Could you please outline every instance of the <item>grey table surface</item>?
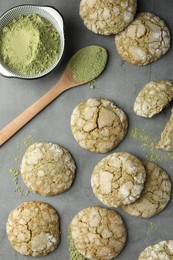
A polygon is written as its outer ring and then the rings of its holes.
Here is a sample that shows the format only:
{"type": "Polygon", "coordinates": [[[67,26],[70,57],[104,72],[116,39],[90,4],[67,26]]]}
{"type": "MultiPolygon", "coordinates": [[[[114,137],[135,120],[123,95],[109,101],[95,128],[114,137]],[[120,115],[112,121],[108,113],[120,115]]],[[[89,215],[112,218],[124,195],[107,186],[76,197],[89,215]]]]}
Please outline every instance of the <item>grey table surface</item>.
{"type": "MultiPolygon", "coordinates": [[[[79,16],[79,0],[48,0],[50,1],[40,0],[17,1],[0,0],[0,15],[8,9],[15,5],[26,4],[50,5],[55,7],[62,13],[65,23],[65,35],[66,41],[65,54],[61,65],[55,70],[44,78],[33,80],[10,79],[0,76],[0,129],[2,128],[47,91],[57,82],[61,75],[69,58],[79,49],[91,44],[100,44],[108,50],[109,54],[109,59],[105,72],[95,81],[95,89],[91,89],[88,84],[67,91],[59,97],[50,105],[30,122],[4,145],[0,149],[0,259],[14,260],[28,259],[32,257],[25,257],[20,255],[12,249],[8,241],[6,233],[5,226],[9,213],[16,207],[25,201],[43,201],[53,205],[60,214],[61,224],[61,242],[57,250],[47,256],[38,258],[41,260],[53,259],[68,260],[70,255],[68,250],[69,244],[67,237],[68,231],[68,225],[75,214],[84,208],[93,205],[103,205],[95,198],[90,185],[91,174],[94,167],[105,155],[92,153],[81,148],[74,139],[70,127],[70,118],[73,108],[79,103],[89,98],[96,97],[101,97],[111,99],[127,113],[129,120],[129,130],[127,135],[123,141],[114,151],[124,151],[129,152],[137,156],[141,159],[145,159],[151,156],[151,148],[148,144],[144,150],[144,143],[133,139],[130,135],[130,131],[135,128],[144,128],[148,135],[153,139],[158,140],[163,129],[170,115],[171,105],[158,115],[150,119],[141,118],[135,115],[133,111],[133,103],[140,89],[147,83],[153,80],[164,79],[173,80],[173,48],[171,48],[167,54],[159,60],[149,65],[143,67],[139,67],[122,61],[115,49],[114,36],[99,36],[87,30],[79,16]],[[9,169],[12,168],[19,169],[21,159],[26,149],[25,144],[27,139],[30,144],[36,141],[47,141],[57,143],[67,148],[72,153],[77,165],[77,172],[75,180],[71,189],[60,195],[49,197],[44,197],[31,193],[27,195],[21,193],[15,190],[17,186],[12,179],[9,169]]],[[[144,248],[161,240],[173,239],[173,204],[171,200],[165,210],[156,216],[149,219],[140,219],[132,217],[125,213],[120,209],[116,209],[123,217],[126,223],[128,231],[128,239],[124,249],[118,257],[119,260],[136,260],[139,254],[144,248]]],[[[138,2],[138,12],[147,11],[154,13],[164,19],[170,29],[171,34],[173,35],[173,0],[158,1],[154,0],[143,0],[138,2]]],[[[173,180],[173,163],[169,158],[167,161],[167,155],[163,152],[156,162],[165,169],[173,180]]],[[[19,176],[19,185],[26,191],[26,187],[19,176]]]]}

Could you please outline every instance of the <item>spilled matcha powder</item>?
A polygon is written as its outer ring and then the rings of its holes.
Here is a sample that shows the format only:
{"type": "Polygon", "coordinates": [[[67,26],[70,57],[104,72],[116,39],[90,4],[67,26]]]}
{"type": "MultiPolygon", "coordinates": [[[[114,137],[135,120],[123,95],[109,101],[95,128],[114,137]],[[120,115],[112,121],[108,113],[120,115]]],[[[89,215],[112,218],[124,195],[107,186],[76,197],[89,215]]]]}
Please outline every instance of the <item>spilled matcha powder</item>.
{"type": "MultiPolygon", "coordinates": [[[[172,163],[173,156],[173,152],[165,152],[157,149],[156,146],[158,142],[158,140],[150,135],[145,128],[137,128],[135,127],[129,131],[129,134],[131,138],[139,143],[140,147],[145,153],[145,158],[150,161],[153,162],[157,163],[162,162],[168,162],[172,163]]],[[[172,165],[171,168],[173,168],[172,165]]]]}
{"type": "Polygon", "coordinates": [[[71,58],[69,62],[69,66],[72,72],[72,77],[75,82],[79,82],[80,83],[92,81],[94,79],[99,76],[104,69],[106,65],[107,61],[107,51],[102,47],[92,45],[94,46],[89,46],[84,48],[79,51],[71,58]]]}
{"type": "Polygon", "coordinates": [[[9,168],[9,173],[11,174],[12,182],[14,183],[15,187],[15,192],[19,193],[20,195],[27,196],[30,192],[30,190],[26,189],[23,185],[23,183],[21,179],[20,167],[19,162],[21,161],[22,153],[23,155],[23,150],[27,150],[25,149],[28,148],[33,141],[33,137],[32,134],[29,134],[28,136],[21,139],[19,139],[19,142],[17,146],[16,155],[14,159],[15,163],[15,165],[13,162],[13,167],[9,168]]]}
{"type": "Polygon", "coordinates": [[[15,71],[24,75],[34,75],[38,74],[51,67],[56,61],[58,57],[60,50],[60,37],[58,33],[54,27],[49,21],[42,17],[36,14],[30,14],[32,15],[20,16],[14,20],[0,31],[0,57],[6,66],[15,71]]]}

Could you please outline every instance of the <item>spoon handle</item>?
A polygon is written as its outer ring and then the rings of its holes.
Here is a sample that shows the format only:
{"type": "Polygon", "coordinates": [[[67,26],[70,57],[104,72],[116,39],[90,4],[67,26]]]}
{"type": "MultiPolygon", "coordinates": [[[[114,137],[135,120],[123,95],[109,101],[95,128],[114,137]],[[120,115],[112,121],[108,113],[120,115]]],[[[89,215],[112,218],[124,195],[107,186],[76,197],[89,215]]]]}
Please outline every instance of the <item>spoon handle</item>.
{"type": "Polygon", "coordinates": [[[57,97],[63,92],[74,85],[73,83],[67,80],[62,76],[58,83],[53,87],[45,94],[23,112],[7,125],[0,131],[0,146],[2,145],[17,132],[26,124],[33,118],[48,105],[57,97]]]}

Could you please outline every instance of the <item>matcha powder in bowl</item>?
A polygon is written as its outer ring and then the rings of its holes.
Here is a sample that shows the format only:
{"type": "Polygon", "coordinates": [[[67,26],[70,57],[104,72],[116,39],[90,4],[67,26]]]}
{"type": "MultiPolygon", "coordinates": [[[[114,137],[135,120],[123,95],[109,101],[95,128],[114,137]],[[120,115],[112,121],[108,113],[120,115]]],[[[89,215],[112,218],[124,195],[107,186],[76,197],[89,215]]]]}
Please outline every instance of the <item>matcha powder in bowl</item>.
{"type": "MultiPolygon", "coordinates": [[[[58,31],[52,23],[41,15],[37,13],[31,13],[27,14],[21,14],[14,18],[8,23],[0,29],[0,54],[1,66],[3,65],[8,71],[13,73],[17,75],[23,76],[26,78],[34,78],[38,76],[42,76],[46,74],[52,70],[56,66],[59,61],[60,57],[58,56],[62,56],[62,38],[58,31]]],[[[57,11],[52,8],[46,7],[44,9],[52,10],[58,13],[57,11]]],[[[31,6],[27,7],[31,9],[31,6]]]]}

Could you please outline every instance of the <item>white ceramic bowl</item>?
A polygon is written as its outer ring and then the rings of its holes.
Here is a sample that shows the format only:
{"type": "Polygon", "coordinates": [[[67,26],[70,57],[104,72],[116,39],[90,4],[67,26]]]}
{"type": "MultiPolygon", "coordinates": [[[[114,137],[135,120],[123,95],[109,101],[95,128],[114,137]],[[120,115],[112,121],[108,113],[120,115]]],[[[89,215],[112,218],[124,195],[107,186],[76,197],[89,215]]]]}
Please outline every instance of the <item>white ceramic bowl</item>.
{"type": "Polygon", "coordinates": [[[13,8],[4,13],[0,18],[0,29],[1,29],[6,26],[14,19],[19,17],[20,15],[37,14],[41,16],[51,22],[52,24],[58,32],[60,36],[60,52],[55,63],[48,69],[38,74],[34,75],[27,75],[27,76],[14,71],[9,68],[0,60],[0,74],[7,77],[11,77],[27,79],[31,79],[38,78],[44,76],[53,70],[59,63],[62,57],[64,50],[65,43],[64,34],[64,28],[63,21],[62,17],[57,10],[51,7],[47,6],[27,5],[21,5],[13,8]]]}

